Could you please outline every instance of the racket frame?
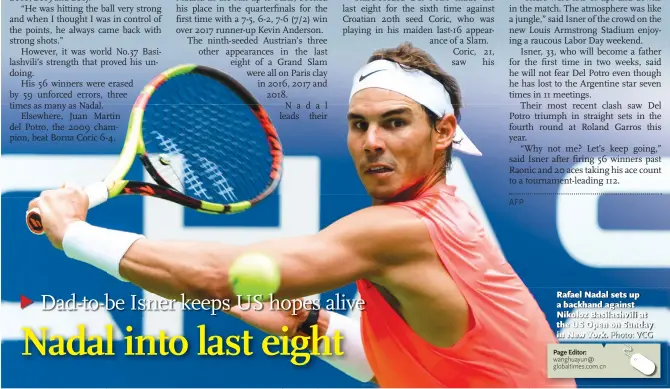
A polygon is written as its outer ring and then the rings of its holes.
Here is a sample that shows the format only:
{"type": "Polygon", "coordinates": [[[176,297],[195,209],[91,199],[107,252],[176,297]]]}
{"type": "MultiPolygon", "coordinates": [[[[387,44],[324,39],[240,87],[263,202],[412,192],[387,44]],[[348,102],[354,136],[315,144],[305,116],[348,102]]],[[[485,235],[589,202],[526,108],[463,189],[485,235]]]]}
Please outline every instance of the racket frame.
{"type": "MultiPolygon", "coordinates": [[[[128,128],[121,153],[115,166],[102,181],[89,185],[85,189],[89,197],[89,209],[117,196],[133,194],[161,198],[204,213],[215,214],[231,214],[245,211],[266,198],[276,189],[281,178],[283,167],[283,149],[276,130],[264,108],[243,85],[228,75],[216,69],[195,64],[183,64],[168,69],[155,76],[141,91],[134,103],[129,119],[128,128]],[[142,125],[145,110],[154,92],[164,83],[170,79],[188,73],[196,73],[206,76],[224,84],[243,100],[252,111],[261,124],[267,139],[273,161],[267,186],[262,192],[252,199],[226,204],[210,202],[190,197],[179,191],[162,178],[151,162],[144,142],[142,125]],[[137,158],[141,161],[145,169],[156,183],[151,183],[124,179],[137,158]],[[108,192],[104,193],[103,184],[108,192]]],[[[30,231],[37,235],[44,234],[38,207],[26,212],[26,223],[30,231]]]]}
{"type": "Polygon", "coordinates": [[[153,78],[142,90],[136,99],[130,115],[127,135],[117,164],[104,180],[108,188],[109,198],[130,194],[136,194],[162,198],[196,210],[203,213],[218,214],[238,213],[247,210],[270,195],[277,188],[282,174],[283,150],[276,130],[265,110],[259,102],[237,81],[223,72],[213,68],[192,64],[184,64],[165,70],[153,78]],[[164,83],[170,79],[188,73],[199,73],[222,83],[232,90],[247,104],[261,124],[266,135],[273,160],[268,184],[265,190],[252,199],[226,204],[215,203],[193,198],[184,194],[173,187],[163,179],[151,163],[143,140],[142,125],[145,110],[154,92],[164,83]],[[122,179],[128,174],[136,157],[140,159],[146,170],[157,184],[122,179]]]}

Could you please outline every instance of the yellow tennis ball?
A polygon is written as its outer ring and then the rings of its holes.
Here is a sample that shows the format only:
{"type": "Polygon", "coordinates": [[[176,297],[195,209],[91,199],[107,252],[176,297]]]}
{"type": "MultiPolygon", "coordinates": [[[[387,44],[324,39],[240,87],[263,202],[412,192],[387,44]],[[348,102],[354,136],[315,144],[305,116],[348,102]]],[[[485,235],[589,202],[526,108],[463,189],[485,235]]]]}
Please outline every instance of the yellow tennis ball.
{"type": "Polygon", "coordinates": [[[229,270],[229,280],[235,294],[239,296],[255,296],[262,295],[264,299],[269,298],[269,295],[276,292],[279,288],[280,284],[280,270],[278,264],[271,258],[266,255],[258,253],[246,253],[235,259],[229,270]]]}

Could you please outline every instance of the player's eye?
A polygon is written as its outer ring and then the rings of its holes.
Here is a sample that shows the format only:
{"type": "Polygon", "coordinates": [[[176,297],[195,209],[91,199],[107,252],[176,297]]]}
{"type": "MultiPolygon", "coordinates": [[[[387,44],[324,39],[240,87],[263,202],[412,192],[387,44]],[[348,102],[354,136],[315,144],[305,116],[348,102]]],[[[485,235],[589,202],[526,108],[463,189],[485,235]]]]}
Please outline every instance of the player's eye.
{"type": "Polygon", "coordinates": [[[359,130],[366,130],[368,127],[368,123],[362,121],[358,121],[353,123],[353,127],[359,130]]]}
{"type": "Polygon", "coordinates": [[[400,119],[393,119],[388,122],[390,128],[398,128],[403,126],[406,124],[404,120],[400,119]]]}

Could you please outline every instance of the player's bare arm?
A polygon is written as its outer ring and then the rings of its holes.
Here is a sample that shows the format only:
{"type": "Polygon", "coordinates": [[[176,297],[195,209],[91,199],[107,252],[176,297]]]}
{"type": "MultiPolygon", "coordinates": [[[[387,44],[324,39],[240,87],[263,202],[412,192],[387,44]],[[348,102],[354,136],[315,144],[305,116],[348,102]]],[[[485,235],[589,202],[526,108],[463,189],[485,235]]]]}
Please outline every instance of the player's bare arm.
{"type": "Polygon", "coordinates": [[[234,245],[219,243],[164,241],[141,239],[131,246],[120,263],[120,274],[129,281],[151,292],[170,298],[183,294],[195,298],[233,299],[228,271],[234,260],[245,253],[264,253],[277,262],[281,275],[281,285],[273,297],[285,299],[297,298],[338,288],[363,278],[375,280],[383,278],[385,272],[421,257],[431,248],[428,241],[408,232],[417,229],[418,220],[404,210],[386,206],[367,208],[341,219],[325,229],[314,235],[272,240],[246,245],[234,245]]]}

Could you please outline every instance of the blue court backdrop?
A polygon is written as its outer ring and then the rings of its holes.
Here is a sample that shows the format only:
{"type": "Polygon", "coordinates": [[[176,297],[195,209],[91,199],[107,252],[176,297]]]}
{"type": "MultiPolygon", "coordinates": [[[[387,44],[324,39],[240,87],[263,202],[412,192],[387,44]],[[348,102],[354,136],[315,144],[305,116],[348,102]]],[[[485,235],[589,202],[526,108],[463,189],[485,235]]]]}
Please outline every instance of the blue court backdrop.
{"type": "MultiPolygon", "coordinates": [[[[30,234],[23,224],[27,203],[41,191],[69,181],[82,185],[101,179],[115,162],[122,143],[9,143],[9,125],[21,122],[19,110],[8,109],[9,92],[24,92],[20,78],[8,76],[8,58],[20,55],[20,47],[8,45],[6,34],[2,39],[2,256],[0,329],[2,333],[0,383],[5,387],[366,387],[315,358],[305,367],[292,366],[288,357],[263,355],[259,345],[262,334],[228,315],[197,312],[84,311],[46,312],[39,309],[41,295],[102,299],[107,292],[112,298],[129,300],[131,295],[157,298],[90,267],[67,259],[44,239],[30,234]],[[124,350],[121,340],[126,326],[133,326],[133,333],[156,334],[161,330],[190,339],[192,350],[182,357],[144,356],[62,357],[22,356],[24,348],[22,327],[49,327],[54,334],[73,335],[78,324],[86,324],[90,333],[103,333],[105,325],[113,325],[118,350],[124,350]],[[210,333],[224,336],[252,332],[253,357],[204,357],[195,355],[197,325],[206,324],[210,333]],[[22,311],[19,304],[21,294],[39,302],[22,311]]],[[[456,154],[448,179],[468,202],[536,298],[556,332],[558,292],[583,290],[640,293],[635,308],[649,313],[654,338],[626,340],[662,342],[661,379],[578,379],[581,387],[668,387],[668,342],[670,338],[670,211],[670,167],[664,162],[662,174],[636,178],[616,187],[569,187],[561,184],[520,189],[509,184],[509,156],[518,154],[519,145],[508,142],[509,112],[519,110],[518,101],[509,99],[508,58],[518,55],[518,47],[509,45],[505,33],[488,37],[497,64],[484,67],[478,59],[468,59],[467,66],[452,66],[452,49],[429,45],[427,36],[407,38],[431,53],[438,62],[458,79],[465,99],[461,125],[485,155],[479,158],[456,154]],[[534,195],[509,194],[518,192],[540,192],[534,195]],[[642,195],[651,192],[667,195],[642,195]]],[[[265,98],[267,91],[225,56],[199,57],[196,48],[174,33],[173,7],[165,7],[164,34],[136,40],[100,36],[78,38],[77,46],[90,47],[160,48],[159,65],[124,68],[89,68],[32,67],[36,80],[134,80],[127,99],[101,99],[106,112],[118,112],[123,118],[109,123],[118,125],[117,138],[123,137],[131,105],[142,86],[163,69],[189,61],[224,69],[248,87],[265,105],[278,130],[286,152],[285,176],[278,191],[256,208],[238,215],[218,216],[198,214],[160,200],[136,197],[118,198],[91,211],[89,221],[97,225],[141,233],[155,239],[180,239],[246,243],[284,236],[314,233],[347,214],[367,206],[370,202],[355,173],[346,146],[346,108],[351,77],[375,48],[398,45],[398,36],[342,37],[337,23],[341,18],[339,7],[331,5],[333,25],[323,25],[328,38],[327,88],[299,91],[290,88],[288,102],[329,104],[327,109],[299,109],[300,120],[280,120],[280,114],[289,114],[284,101],[265,98]],[[308,120],[309,111],[328,113],[325,120],[308,120]]],[[[611,132],[594,134],[578,131],[567,134],[531,133],[531,141],[538,146],[567,146],[579,144],[666,145],[668,132],[621,134],[611,132]]],[[[594,101],[663,102],[661,126],[668,127],[667,98],[660,89],[591,90],[594,101]]],[[[357,291],[352,285],[317,296],[323,302],[339,293],[353,299],[357,291]]],[[[667,50],[667,36],[645,37],[646,44],[667,50]]],[[[509,13],[501,7],[495,26],[504,32],[509,13]]],[[[19,14],[19,5],[3,3],[3,14],[19,14]]],[[[144,179],[141,166],[133,166],[129,179],[144,179]]],[[[666,158],[668,150],[662,145],[656,154],[666,158]]],[[[149,5],[161,4],[156,0],[143,2],[149,5]]]]}

